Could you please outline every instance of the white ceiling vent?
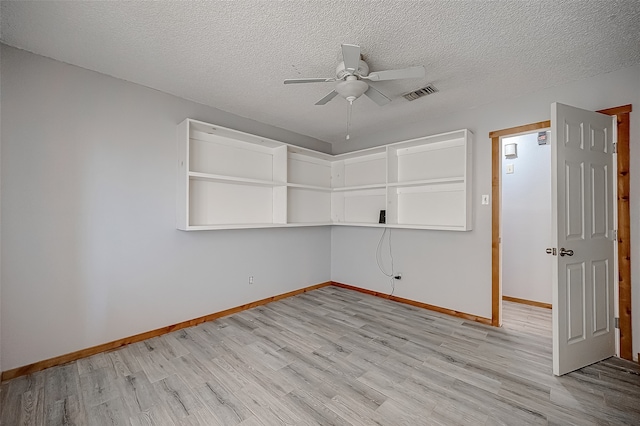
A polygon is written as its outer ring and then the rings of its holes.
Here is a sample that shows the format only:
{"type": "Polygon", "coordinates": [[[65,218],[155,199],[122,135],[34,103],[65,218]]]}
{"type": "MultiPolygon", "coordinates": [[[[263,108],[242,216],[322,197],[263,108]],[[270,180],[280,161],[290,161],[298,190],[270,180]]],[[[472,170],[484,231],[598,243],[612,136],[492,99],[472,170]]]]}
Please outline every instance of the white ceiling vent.
{"type": "Polygon", "coordinates": [[[436,87],[431,84],[429,84],[429,85],[411,92],[404,94],[403,97],[410,101],[412,101],[424,96],[430,95],[435,93],[439,91],[436,87]]]}

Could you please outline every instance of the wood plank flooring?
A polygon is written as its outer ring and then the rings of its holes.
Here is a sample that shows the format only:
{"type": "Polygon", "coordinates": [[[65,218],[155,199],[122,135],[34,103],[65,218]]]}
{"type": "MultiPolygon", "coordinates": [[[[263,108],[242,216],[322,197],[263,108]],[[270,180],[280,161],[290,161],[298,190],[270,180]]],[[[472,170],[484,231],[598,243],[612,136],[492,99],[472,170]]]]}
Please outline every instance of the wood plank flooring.
{"type": "Polygon", "coordinates": [[[495,425],[551,424],[555,425],[640,424],[640,369],[636,364],[613,358],[559,378],[551,375],[551,310],[504,302],[505,326],[499,329],[336,287],[327,287],[243,312],[3,383],[0,387],[1,425],[292,425],[495,425]]]}

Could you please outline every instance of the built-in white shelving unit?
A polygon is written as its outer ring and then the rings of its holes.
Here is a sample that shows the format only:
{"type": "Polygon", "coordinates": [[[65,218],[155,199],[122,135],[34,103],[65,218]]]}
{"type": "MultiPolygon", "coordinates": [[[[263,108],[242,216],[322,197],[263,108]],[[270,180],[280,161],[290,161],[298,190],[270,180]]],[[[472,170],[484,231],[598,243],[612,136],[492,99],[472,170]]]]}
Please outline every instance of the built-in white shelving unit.
{"type": "Polygon", "coordinates": [[[471,229],[471,158],[472,132],[465,130],[430,136],[335,156],[295,146],[187,118],[178,127],[177,228],[183,230],[201,230],[301,226],[342,225],[467,231],[471,229]],[[379,224],[380,210],[386,210],[386,224],[379,224]]]}

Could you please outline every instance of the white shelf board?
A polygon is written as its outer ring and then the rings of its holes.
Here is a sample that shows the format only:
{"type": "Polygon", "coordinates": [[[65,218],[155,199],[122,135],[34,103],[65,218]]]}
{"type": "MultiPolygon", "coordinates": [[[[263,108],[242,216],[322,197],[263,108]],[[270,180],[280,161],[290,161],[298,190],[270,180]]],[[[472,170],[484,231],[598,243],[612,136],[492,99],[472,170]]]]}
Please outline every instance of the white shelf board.
{"type": "Polygon", "coordinates": [[[188,175],[190,179],[233,184],[253,185],[260,186],[286,186],[287,184],[283,182],[278,182],[255,179],[228,176],[224,175],[220,175],[198,172],[190,171],[188,175]]]}
{"type": "Polygon", "coordinates": [[[287,187],[304,189],[316,191],[327,192],[331,192],[333,188],[318,186],[310,185],[294,183],[286,183],[287,187]]]}
{"type": "Polygon", "coordinates": [[[333,191],[337,192],[350,191],[354,191],[372,189],[383,189],[387,186],[384,182],[379,184],[373,184],[354,186],[341,187],[337,187],[333,188],[333,191]]]}
{"type": "Polygon", "coordinates": [[[206,225],[189,225],[186,231],[216,230],[235,229],[273,228],[301,227],[330,226],[334,224],[330,222],[297,222],[295,223],[279,224],[269,223],[261,223],[253,224],[255,223],[243,224],[228,224],[206,225]]]}
{"type": "Polygon", "coordinates": [[[388,224],[372,223],[350,222],[295,222],[297,223],[277,224],[268,223],[264,224],[236,224],[204,225],[193,225],[188,227],[187,231],[213,230],[236,229],[272,228],[301,227],[332,226],[352,226],[363,227],[409,229],[432,230],[444,230],[459,231],[464,229],[463,227],[447,226],[432,226],[401,224],[388,224]]]}
{"type": "Polygon", "coordinates": [[[261,223],[244,223],[242,224],[227,224],[205,225],[192,225],[188,226],[187,231],[208,230],[238,229],[266,228],[278,228],[290,226],[287,224],[261,223]]]}
{"type": "Polygon", "coordinates": [[[379,223],[374,223],[352,222],[333,222],[332,225],[339,226],[348,226],[369,227],[373,227],[380,228],[389,227],[388,225],[379,223]]]}
{"type": "Polygon", "coordinates": [[[286,225],[288,227],[296,227],[315,226],[329,226],[334,224],[330,222],[291,222],[286,225]]]}
{"type": "Polygon", "coordinates": [[[446,183],[451,183],[464,182],[464,177],[460,176],[455,177],[420,180],[410,181],[396,182],[388,183],[387,186],[392,187],[420,186],[427,185],[446,183]]]}
{"type": "Polygon", "coordinates": [[[434,230],[444,230],[459,231],[464,230],[464,226],[441,226],[423,225],[401,224],[388,224],[387,226],[391,228],[408,229],[434,230]]]}
{"type": "Polygon", "coordinates": [[[427,144],[432,144],[440,142],[445,142],[460,139],[464,139],[468,135],[472,135],[474,134],[466,129],[458,130],[434,135],[416,138],[404,141],[397,142],[386,145],[390,151],[394,151],[394,150],[427,144]]]}
{"type": "Polygon", "coordinates": [[[330,162],[334,161],[334,155],[297,146],[287,145],[288,153],[290,154],[297,155],[314,158],[314,159],[323,160],[330,163],[330,162]]]}
{"type": "Polygon", "coordinates": [[[257,145],[260,145],[271,148],[275,148],[284,145],[283,143],[272,139],[266,138],[240,131],[231,129],[221,126],[215,125],[192,119],[187,119],[190,127],[190,131],[201,132],[205,134],[215,135],[257,145]]]}
{"type": "Polygon", "coordinates": [[[353,158],[358,158],[364,156],[382,153],[386,153],[386,145],[381,145],[383,146],[374,147],[345,153],[341,154],[333,155],[331,160],[336,161],[345,160],[353,158]]]}

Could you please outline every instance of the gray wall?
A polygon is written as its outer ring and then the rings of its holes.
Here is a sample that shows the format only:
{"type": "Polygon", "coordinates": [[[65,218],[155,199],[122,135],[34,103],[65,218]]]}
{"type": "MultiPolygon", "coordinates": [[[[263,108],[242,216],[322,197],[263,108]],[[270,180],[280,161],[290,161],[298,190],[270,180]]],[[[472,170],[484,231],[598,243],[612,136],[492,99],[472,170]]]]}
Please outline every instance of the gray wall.
{"type": "Polygon", "coordinates": [[[11,48],[2,45],[1,89],[2,119],[1,175],[2,287],[1,311],[2,371],[326,281],[330,279],[330,227],[253,230],[186,232],[175,230],[176,124],[189,117],[324,151],[330,148],[327,144],[110,77],[11,48]],[[255,276],[255,284],[248,286],[248,276],[255,276]]]}
{"type": "Polygon", "coordinates": [[[502,154],[502,205],[502,230],[501,234],[503,295],[552,304],[552,290],[551,279],[553,257],[546,254],[545,249],[554,246],[551,231],[551,145],[538,145],[537,132],[503,139],[502,146],[508,143],[517,143],[517,158],[507,159],[502,154]],[[506,173],[508,164],[513,165],[513,173],[506,173]]]}
{"type": "MultiPolygon", "coordinates": [[[[334,147],[334,154],[468,127],[475,134],[473,188],[474,230],[469,232],[400,230],[392,231],[392,245],[396,272],[401,272],[404,278],[396,284],[395,295],[485,317],[491,317],[491,205],[481,205],[481,194],[491,194],[491,146],[488,132],[550,119],[550,103],[559,102],[590,110],[595,110],[633,103],[635,110],[631,115],[631,225],[633,324],[634,357],[640,349],[640,117],[640,65],[623,70],[606,74],[533,93],[517,99],[490,104],[446,116],[428,116],[421,122],[371,135],[367,142],[340,145],[334,147]]],[[[336,227],[332,228],[332,280],[389,293],[391,287],[387,278],[377,270],[375,251],[381,230],[362,228],[336,227]]],[[[414,102],[429,102],[428,97],[414,102]]],[[[432,96],[447,96],[441,92],[432,96]]]]}

